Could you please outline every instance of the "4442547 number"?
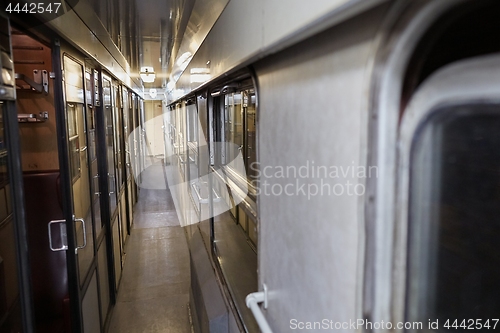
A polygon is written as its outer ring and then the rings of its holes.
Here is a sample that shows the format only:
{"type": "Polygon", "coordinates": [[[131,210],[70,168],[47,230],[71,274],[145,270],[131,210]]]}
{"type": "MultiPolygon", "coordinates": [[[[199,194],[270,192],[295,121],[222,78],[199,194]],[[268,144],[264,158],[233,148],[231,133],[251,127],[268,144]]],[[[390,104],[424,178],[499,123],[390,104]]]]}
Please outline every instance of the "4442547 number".
{"type": "Polygon", "coordinates": [[[481,319],[465,319],[461,321],[457,320],[451,321],[453,320],[448,319],[443,326],[444,328],[449,329],[466,329],[470,330],[491,329],[495,329],[500,319],[489,319],[485,320],[481,319]]]}
{"type": "Polygon", "coordinates": [[[28,2],[30,3],[8,3],[7,8],[6,6],[5,12],[12,13],[28,13],[33,14],[37,13],[41,14],[46,13],[53,13],[57,14],[61,6],[61,3],[44,3],[40,2],[38,3],[32,2],[34,3],[28,2]]]}

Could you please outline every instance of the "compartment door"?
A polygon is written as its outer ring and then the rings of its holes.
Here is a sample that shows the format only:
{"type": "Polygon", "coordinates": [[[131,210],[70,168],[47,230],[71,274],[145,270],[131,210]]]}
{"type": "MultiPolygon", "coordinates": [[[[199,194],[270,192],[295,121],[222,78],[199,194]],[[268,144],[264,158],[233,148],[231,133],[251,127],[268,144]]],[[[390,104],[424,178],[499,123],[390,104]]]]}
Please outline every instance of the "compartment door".
{"type": "Polygon", "coordinates": [[[84,69],[82,64],[68,55],[62,56],[58,42],[53,46],[53,64],[56,77],[54,85],[60,173],[61,200],[65,219],[59,220],[54,220],[49,223],[49,236],[51,251],[66,251],[68,289],[71,313],[70,318],[72,332],[100,332],[100,322],[99,303],[97,293],[97,279],[95,259],[94,218],[91,191],[89,163],[86,132],[86,107],[84,97],[84,69]]]}

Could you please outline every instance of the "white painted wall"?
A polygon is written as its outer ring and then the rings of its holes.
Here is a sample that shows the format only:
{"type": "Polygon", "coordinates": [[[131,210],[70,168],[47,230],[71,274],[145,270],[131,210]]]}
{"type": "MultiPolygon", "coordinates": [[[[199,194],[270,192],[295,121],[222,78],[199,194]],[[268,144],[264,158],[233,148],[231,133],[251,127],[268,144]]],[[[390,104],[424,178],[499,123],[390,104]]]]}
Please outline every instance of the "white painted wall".
{"type": "MultiPolygon", "coordinates": [[[[259,198],[259,280],[267,285],[270,299],[266,315],[274,332],[292,332],[294,319],[298,322],[320,322],[324,319],[342,323],[363,318],[362,307],[364,252],[364,195],[347,194],[348,183],[364,187],[366,179],[350,172],[345,176],[311,176],[312,165],[356,170],[366,166],[369,86],[372,69],[370,60],[376,50],[373,39],[385,11],[377,10],[373,15],[346,23],[292,48],[282,54],[255,65],[259,83],[259,155],[262,172],[264,167],[294,167],[297,171],[301,166],[309,165],[309,177],[288,175],[281,177],[269,172],[261,177],[261,194],[259,198]],[[327,187],[333,188],[338,184],[345,189],[343,194],[328,194],[327,187]],[[298,189],[297,181],[305,186],[303,191],[311,193],[310,199],[298,189]],[[313,195],[315,185],[320,188],[324,185],[325,192],[313,195]],[[292,195],[277,192],[287,186],[292,195]],[[264,192],[263,181],[268,181],[268,193],[264,192]]],[[[350,327],[334,331],[355,332],[350,327]]]]}

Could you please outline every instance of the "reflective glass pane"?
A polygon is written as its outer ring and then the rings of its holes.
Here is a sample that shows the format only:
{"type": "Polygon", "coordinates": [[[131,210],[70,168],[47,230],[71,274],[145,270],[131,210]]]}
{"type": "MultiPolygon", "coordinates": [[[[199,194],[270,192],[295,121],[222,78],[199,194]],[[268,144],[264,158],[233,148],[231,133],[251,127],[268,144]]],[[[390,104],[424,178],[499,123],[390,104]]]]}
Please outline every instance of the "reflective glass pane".
{"type": "MultiPolygon", "coordinates": [[[[0,150],[6,149],[5,142],[4,132],[3,121],[3,110],[2,112],[0,108],[0,123],[2,124],[0,127],[0,150]]],[[[3,105],[1,101],[0,103],[0,107],[4,108],[3,107],[3,105]]]]}
{"type": "Polygon", "coordinates": [[[75,110],[76,104],[74,103],[67,103],[66,107],[67,117],[68,137],[72,138],[74,136],[78,135],[76,120],[76,108],[75,110]]]}
{"type": "Polygon", "coordinates": [[[210,139],[213,149],[214,170],[212,180],[214,187],[214,194],[220,195],[220,200],[214,203],[214,208],[226,208],[223,213],[213,218],[214,243],[217,253],[220,267],[239,313],[248,325],[249,331],[258,330],[251,313],[245,305],[245,296],[257,289],[257,262],[256,245],[257,241],[256,224],[254,220],[256,205],[248,186],[250,163],[256,162],[256,94],[249,80],[240,84],[242,88],[213,99],[213,114],[209,114],[210,139]],[[251,195],[242,195],[247,192],[251,195]]]}
{"type": "Polygon", "coordinates": [[[75,136],[69,141],[70,157],[71,174],[73,182],[75,182],[80,176],[80,144],[78,138],[78,136],[75,136]]]}
{"type": "Polygon", "coordinates": [[[105,79],[104,78],[103,83],[104,116],[105,120],[106,140],[107,155],[108,169],[108,174],[103,176],[108,177],[108,181],[110,206],[110,212],[112,216],[115,210],[116,210],[117,204],[115,177],[115,173],[114,134],[113,120],[111,98],[111,82],[105,79]]]}
{"type": "Polygon", "coordinates": [[[114,98],[115,103],[113,110],[114,131],[115,151],[116,156],[115,157],[116,169],[115,173],[118,186],[118,191],[123,183],[122,149],[120,140],[122,130],[121,115],[121,106],[120,108],[121,101],[120,90],[118,86],[113,86],[114,98]]]}
{"type": "Polygon", "coordinates": [[[17,263],[16,240],[10,197],[10,190],[8,173],[7,156],[6,147],[4,143],[4,124],[3,120],[4,104],[0,101],[0,201],[0,209],[1,213],[0,222],[0,332],[23,332],[21,318],[20,300],[17,270],[17,263]]]}
{"type": "Polygon", "coordinates": [[[226,141],[233,145],[228,145],[227,154],[225,163],[229,163],[234,160],[240,152],[243,145],[243,124],[242,93],[233,93],[225,96],[225,109],[226,113],[225,124],[225,129],[226,141]]]}
{"type": "MultiPolygon", "coordinates": [[[[484,322],[500,316],[500,215],[500,107],[493,105],[473,105],[449,108],[436,112],[425,124],[415,139],[412,150],[410,189],[409,236],[407,303],[407,317],[409,321],[420,321],[425,322],[439,320],[439,331],[447,331],[444,326],[448,319],[451,326],[457,319],[458,325],[470,319],[480,319],[484,322]]],[[[466,331],[460,327],[452,330],[466,331]]],[[[430,331],[428,327],[424,326],[424,331],[430,331]]]]}
{"type": "Polygon", "coordinates": [[[7,157],[7,151],[4,149],[0,149],[0,184],[4,184],[8,182],[8,176],[7,157]]]}
{"type": "Polygon", "coordinates": [[[247,176],[250,181],[256,179],[256,170],[258,170],[257,162],[256,133],[256,99],[255,92],[253,89],[244,92],[244,98],[243,105],[246,110],[245,114],[246,116],[246,141],[245,146],[246,152],[246,166],[247,176]]]}
{"type": "Polygon", "coordinates": [[[196,104],[192,104],[187,106],[187,126],[188,146],[189,162],[188,160],[189,168],[189,179],[194,181],[199,177],[198,172],[198,162],[199,158],[198,153],[198,115],[197,111],[196,104]]]}

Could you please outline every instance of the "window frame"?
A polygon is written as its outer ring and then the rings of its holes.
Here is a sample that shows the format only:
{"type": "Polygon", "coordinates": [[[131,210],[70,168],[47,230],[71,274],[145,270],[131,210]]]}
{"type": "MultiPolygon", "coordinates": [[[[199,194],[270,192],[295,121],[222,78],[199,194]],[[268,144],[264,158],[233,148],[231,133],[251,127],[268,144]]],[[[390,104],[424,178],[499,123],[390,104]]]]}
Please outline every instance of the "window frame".
{"type": "MultiPolygon", "coordinates": [[[[390,267],[391,275],[387,276],[391,281],[386,299],[390,302],[390,319],[395,322],[404,322],[406,317],[406,291],[408,275],[407,271],[408,243],[409,191],[412,142],[420,127],[436,110],[462,106],[466,104],[491,104],[500,105],[500,77],[498,73],[500,57],[496,54],[463,60],[447,66],[435,73],[417,91],[402,114],[397,135],[397,162],[395,166],[396,176],[395,201],[392,206],[394,210],[395,220],[393,233],[394,237],[393,245],[383,252],[391,257],[390,267]]],[[[399,328],[396,333],[403,332],[399,328]]]]}
{"type": "MultiPolygon", "coordinates": [[[[258,221],[258,198],[255,183],[250,180],[246,174],[245,178],[226,164],[227,148],[224,142],[228,142],[229,132],[227,128],[230,120],[226,103],[228,94],[241,93],[241,133],[242,147],[246,147],[247,126],[246,121],[246,114],[247,110],[243,108],[243,92],[253,90],[255,94],[255,139],[257,147],[258,121],[258,87],[253,77],[247,75],[241,79],[226,82],[208,94],[207,108],[208,116],[208,128],[207,132],[209,148],[211,181],[215,192],[221,196],[221,200],[232,208],[221,215],[211,218],[210,226],[212,257],[219,272],[227,287],[235,307],[244,324],[248,326],[249,331],[258,328],[249,310],[244,304],[244,297],[250,292],[258,291],[258,221]],[[242,280],[235,277],[242,274],[247,277],[242,280]],[[247,286],[254,280],[255,284],[252,289],[247,286]],[[249,230],[249,226],[253,226],[255,230],[249,230]],[[245,187],[249,192],[244,191],[245,187]]],[[[246,155],[246,149],[242,149],[245,173],[248,169],[246,155]]]]}

